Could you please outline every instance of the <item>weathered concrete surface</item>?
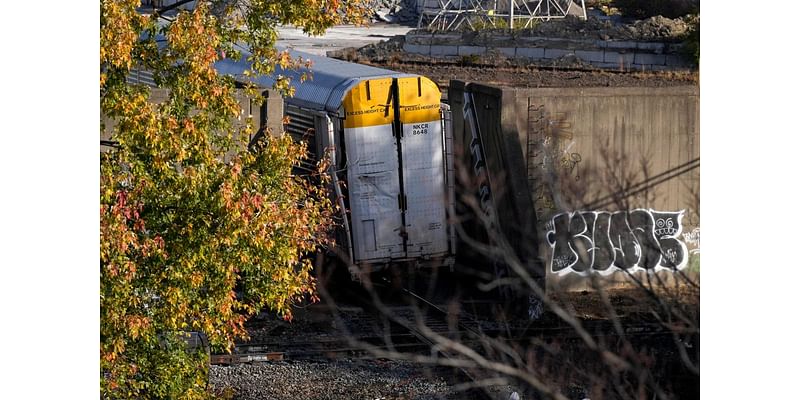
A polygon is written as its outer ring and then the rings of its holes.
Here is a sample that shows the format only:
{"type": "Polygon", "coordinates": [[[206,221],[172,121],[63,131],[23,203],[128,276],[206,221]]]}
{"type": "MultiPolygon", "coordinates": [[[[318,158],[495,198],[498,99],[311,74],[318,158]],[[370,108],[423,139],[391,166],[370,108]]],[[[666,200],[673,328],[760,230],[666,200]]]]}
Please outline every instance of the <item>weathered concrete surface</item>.
{"type": "MultiPolygon", "coordinates": [[[[666,267],[623,269],[619,268],[576,270],[553,268],[553,218],[566,212],[581,211],[610,212],[639,209],[646,215],[651,210],[682,214],[672,214],[675,229],[669,231],[670,239],[678,239],[687,246],[678,252],[677,260],[683,262],[680,268],[694,279],[699,279],[689,252],[699,255],[699,89],[695,86],[663,88],[553,88],[525,89],[499,88],[451,81],[449,97],[452,105],[454,131],[464,130],[463,95],[466,90],[476,99],[478,119],[491,122],[495,128],[486,127],[481,133],[485,137],[494,135],[508,143],[503,150],[500,167],[493,167],[492,194],[505,193],[513,199],[495,199],[496,204],[511,200],[516,208],[531,207],[538,240],[527,253],[541,255],[549,290],[589,290],[595,277],[606,287],[631,286],[632,276],[645,280],[659,278],[672,283],[681,275],[666,267]],[[527,190],[527,197],[519,197],[519,190],[527,190]],[[519,149],[519,155],[507,153],[519,149]],[[695,234],[697,241],[686,234],[695,234]]],[[[569,235],[593,235],[584,227],[571,225],[569,235]]],[[[658,240],[668,235],[650,226],[647,233],[658,240]]],[[[501,214],[500,224],[519,224],[520,219],[503,219],[501,214]]],[[[470,154],[461,154],[462,163],[469,163],[470,154]]],[[[470,145],[459,141],[456,133],[456,148],[470,145]]],[[[637,265],[645,265],[644,258],[640,258],[637,265]]],[[[491,163],[491,148],[489,152],[487,166],[491,163]]],[[[581,253],[571,247],[568,252],[581,253]]]]}
{"type": "MultiPolygon", "coordinates": [[[[690,279],[699,280],[689,262],[691,245],[681,236],[700,228],[699,214],[700,172],[699,89],[695,86],[666,88],[629,88],[543,89],[514,90],[516,97],[513,111],[520,140],[528,142],[531,146],[524,146],[526,165],[529,170],[541,172],[544,157],[533,153],[537,151],[535,134],[541,142],[549,139],[553,142],[554,158],[560,181],[550,183],[544,174],[534,172],[529,177],[534,205],[537,210],[539,237],[546,238],[553,228],[548,226],[554,216],[565,211],[610,211],[639,209],[672,212],[683,211],[681,232],[676,236],[687,245],[682,271],[688,271],[690,279]],[[530,108],[541,110],[539,129],[530,129],[530,108]],[[554,192],[562,199],[563,207],[557,207],[553,198],[554,192]]],[[[547,285],[549,289],[578,290],[589,289],[592,285],[591,277],[599,277],[604,287],[624,287],[636,279],[645,282],[661,281],[668,286],[684,280],[682,276],[667,269],[656,268],[658,280],[652,271],[634,267],[632,277],[627,270],[617,269],[606,275],[567,272],[553,273],[551,244],[544,240],[539,244],[541,254],[546,254],[547,285]]]]}
{"type": "MultiPolygon", "coordinates": [[[[550,88],[512,89],[514,104],[504,104],[504,111],[515,115],[515,129],[522,144],[538,139],[528,135],[539,135],[538,140],[556,140],[571,153],[581,154],[581,160],[574,168],[573,175],[584,180],[598,179],[604,164],[604,154],[614,152],[635,164],[628,168],[641,170],[640,160],[645,162],[650,176],[672,169],[699,158],[699,88],[695,86],[664,88],[550,88]],[[539,117],[543,118],[537,126],[528,117],[539,117]],[[542,110],[534,116],[534,110],[542,110]]],[[[686,202],[686,186],[695,186],[699,182],[682,181],[691,175],[682,175],[680,179],[663,182],[654,187],[653,200],[648,202],[632,201],[631,206],[661,209],[680,209],[695,205],[686,202]]],[[[533,154],[528,154],[529,146],[523,146],[527,162],[535,162],[533,154]]],[[[587,197],[582,205],[593,205],[597,200],[587,197]]],[[[609,193],[595,192],[594,196],[601,198],[609,193]]]]}

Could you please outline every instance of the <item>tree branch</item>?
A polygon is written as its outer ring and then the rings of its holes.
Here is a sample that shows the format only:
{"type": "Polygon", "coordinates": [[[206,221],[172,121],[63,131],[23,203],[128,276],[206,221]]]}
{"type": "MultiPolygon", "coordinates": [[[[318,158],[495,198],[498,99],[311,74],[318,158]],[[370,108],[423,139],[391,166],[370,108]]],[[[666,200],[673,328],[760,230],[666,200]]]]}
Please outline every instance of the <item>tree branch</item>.
{"type": "Polygon", "coordinates": [[[175,9],[183,5],[197,0],[179,0],[177,2],[167,6],[162,7],[156,10],[152,13],[156,16],[160,16],[164,13],[171,10],[175,9]]]}

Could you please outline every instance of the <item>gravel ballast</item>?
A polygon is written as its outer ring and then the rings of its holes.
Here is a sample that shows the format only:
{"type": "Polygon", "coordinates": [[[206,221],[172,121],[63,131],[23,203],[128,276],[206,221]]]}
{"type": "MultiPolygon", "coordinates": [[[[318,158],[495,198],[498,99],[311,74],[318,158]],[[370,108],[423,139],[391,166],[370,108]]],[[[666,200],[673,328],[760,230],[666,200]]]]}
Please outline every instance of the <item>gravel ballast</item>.
{"type": "Polygon", "coordinates": [[[243,364],[232,366],[212,366],[210,372],[210,384],[215,392],[232,394],[234,399],[432,399],[458,399],[460,393],[454,393],[443,378],[434,376],[426,370],[407,362],[374,360],[338,360],[334,361],[288,361],[253,364],[243,364]]]}

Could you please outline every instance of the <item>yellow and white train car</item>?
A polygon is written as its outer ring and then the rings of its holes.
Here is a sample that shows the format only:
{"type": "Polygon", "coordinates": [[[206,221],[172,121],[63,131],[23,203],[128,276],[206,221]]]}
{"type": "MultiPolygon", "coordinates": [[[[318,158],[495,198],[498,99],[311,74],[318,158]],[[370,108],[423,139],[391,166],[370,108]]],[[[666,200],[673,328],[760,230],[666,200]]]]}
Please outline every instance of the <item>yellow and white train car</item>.
{"type": "MultiPolygon", "coordinates": [[[[411,263],[433,267],[453,264],[455,252],[455,235],[447,221],[454,208],[454,183],[448,106],[441,103],[441,93],[436,84],[426,77],[387,70],[293,51],[293,58],[301,57],[313,61],[310,70],[279,70],[274,73],[292,76],[296,91],[293,97],[284,98],[284,111],[291,119],[286,129],[290,134],[308,141],[310,149],[319,154],[330,150],[333,184],[341,210],[341,228],[337,233],[337,244],[353,266],[370,266],[373,271],[394,263],[411,263]],[[312,79],[300,83],[299,74],[311,72],[312,79]]],[[[217,63],[218,71],[243,80],[246,63],[228,60],[217,63]]],[[[262,87],[272,87],[272,77],[262,77],[253,82],[262,87]]]]}

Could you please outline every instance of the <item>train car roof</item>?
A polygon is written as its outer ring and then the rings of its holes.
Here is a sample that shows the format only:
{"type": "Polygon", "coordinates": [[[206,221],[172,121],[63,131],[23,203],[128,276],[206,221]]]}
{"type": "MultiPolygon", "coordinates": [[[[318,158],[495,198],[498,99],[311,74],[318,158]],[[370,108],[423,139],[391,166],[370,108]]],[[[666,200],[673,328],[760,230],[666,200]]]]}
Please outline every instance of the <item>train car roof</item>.
{"type": "Polygon", "coordinates": [[[363,80],[385,77],[408,77],[413,75],[365,65],[347,62],[336,59],[306,53],[290,49],[289,53],[293,59],[299,58],[312,60],[311,68],[285,69],[278,66],[272,76],[245,77],[244,72],[251,65],[245,60],[250,54],[243,51],[241,61],[226,59],[216,62],[215,67],[219,73],[232,76],[237,80],[243,82],[251,82],[261,87],[271,88],[275,81],[274,77],[280,75],[291,77],[292,84],[295,88],[295,96],[285,98],[288,103],[307,108],[318,110],[323,110],[334,113],[338,112],[344,98],[349,90],[363,80]],[[305,81],[300,83],[300,75],[305,72],[311,77],[305,81]]]}

